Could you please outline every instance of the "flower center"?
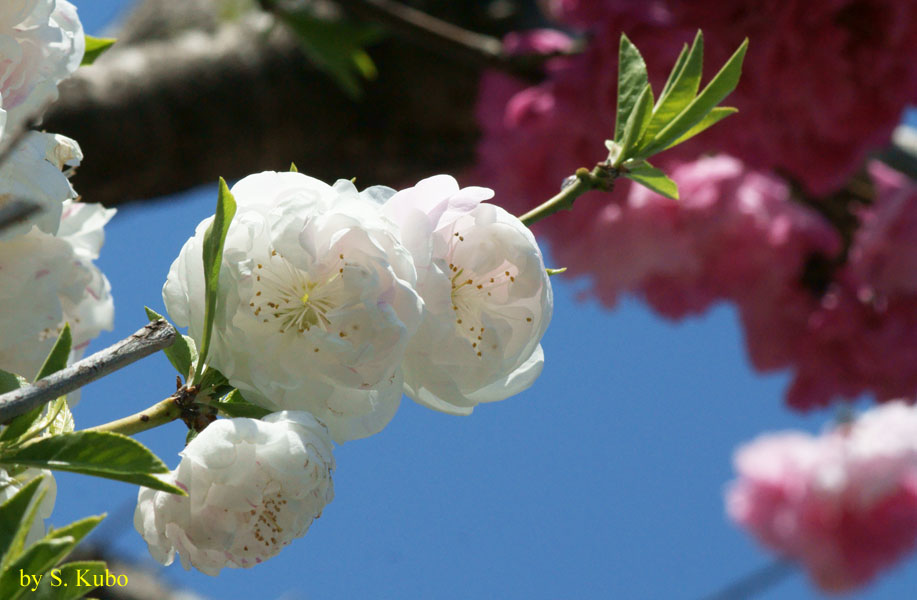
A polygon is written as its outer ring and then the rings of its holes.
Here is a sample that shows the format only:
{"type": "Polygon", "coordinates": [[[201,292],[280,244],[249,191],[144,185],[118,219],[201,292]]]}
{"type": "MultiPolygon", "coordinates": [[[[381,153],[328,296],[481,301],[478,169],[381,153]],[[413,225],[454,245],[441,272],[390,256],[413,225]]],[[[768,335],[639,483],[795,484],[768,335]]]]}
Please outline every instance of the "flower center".
{"type": "Polygon", "coordinates": [[[332,325],[331,312],[345,302],[347,294],[344,284],[345,266],[344,255],[340,254],[338,260],[323,276],[313,277],[296,267],[274,249],[266,262],[256,264],[253,294],[249,305],[256,317],[266,324],[277,324],[280,334],[292,330],[303,333],[315,327],[327,332],[332,325]]]}
{"type": "Polygon", "coordinates": [[[450,263],[449,268],[453,275],[451,281],[451,293],[452,307],[455,314],[455,323],[456,331],[470,342],[476,355],[482,358],[487,351],[496,351],[499,345],[498,340],[484,325],[484,314],[497,312],[495,297],[507,297],[509,287],[514,283],[515,277],[510,270],[491,273],[481,276],[468,272],[460,266],[450,263]]]}

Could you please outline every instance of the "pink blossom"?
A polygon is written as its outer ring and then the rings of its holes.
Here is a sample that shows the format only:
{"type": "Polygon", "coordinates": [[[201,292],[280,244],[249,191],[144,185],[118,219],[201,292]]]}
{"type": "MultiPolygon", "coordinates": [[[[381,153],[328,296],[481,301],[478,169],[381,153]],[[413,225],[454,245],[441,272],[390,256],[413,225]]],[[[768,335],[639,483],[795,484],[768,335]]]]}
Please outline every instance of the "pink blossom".
{"type": "MultiPolygon", "coordinates": [[[[665,1],[640,3],[611,0],[607,2],[554,2],[556,13],[573,25],[595,24],[589,49],[581,56],[551,59],[544,82],[533,87],[494,73],[483,78],[478,112],[484,135],[480,145],[477,180],[494,188],[503,205],[516,215],[548,199],[577,167],[592,165],[604,158],[603,140],[611,135],[615,110],[616,74],[614,68],[619,30],[625,30],[643,51],[658,89],[681,44],[702,24],[707,35],[705,64],[721,64],[746,32],[753,38],[743,82],[734,98],[748,119],[734,118],[654,161],[679,183],[682,201],[675,203],[620,179],[612,195],[593,191],[577,200],[573,211],[558,213],[534,228],[551,242],[553,259],[571,275],[589,277],[589,293],[611,308],[622,294],[636,294],[665,317],[678,318],[702,312],[718,300],[737,304],[753,366],[762,371],[789,369],[793,378],[786,397],[791,406],[805,410],[869,393],[880,401],[917,394],[917,209],[916,189],[889,169],[871,164],[869,172],[875,187],[875,205],[857,212],[861,223],[842,267],[827,268],[841,250],[841,236],[815,211],[796,202],[787,183],[760,167],[780,169],[821,192],[843,182],[868,149],[885,140],[908,97],[917,98],[917,65],[900,49],[917,43],[917,35],[900,31],[917,23],[917,8],[877,0],[868,4],[860,22],[876,26],[883,44],[870,44],[849,19],[855,6],[846,0],[803,5],[794,1],[760,6],[761,23],[740,5],[730,16],[741,28],[712,13],[709,3],[665,1]],[[692,155],[721,143],[751,163],[724,156],[691,161],[692,155]],[[822,282],[810,279],[812,265],[821,262],[822,282]],[[794,66],[793,56],[812,55],[794,66]]],[[[565,43],[554,34],[536,31],[506,45],[549,50],[565,43]]]]}
{"type": "Polygon", "coordinates": [[[869,392],[880,401],[917,394],[917,267],[914,251],[917,246],[917,186],[879,163],[872,163],[869,170],[875,185],[876,196],[872,206],[859,212],[861,224],[853,240],[846,265],[834,273],[833,280],[824,295],[818,296],[794,279],[754,288],[754,293],[737,300],[752,364],[761,371],[790,367],[793,371],[793,380],[787,394],[787,402],[796,408],[807,409],[826,405],[840,398],[852,399],[869,392]]]}
{"type": "Polygon", "coordinates": [[[728,514],[738,524],[747,529],[763,544],[787,558],[801,563],[819,588],[827,592],[845,592],[867,584],[882,570],[891,567],[917,546],[917,409],[899,401],[872,410],[850,425],[841,425],[819,436],[798,432],[785,432],[763,436],[738,450],[734,459],[738,478],[729,488],[726,500],[728,514]]]}

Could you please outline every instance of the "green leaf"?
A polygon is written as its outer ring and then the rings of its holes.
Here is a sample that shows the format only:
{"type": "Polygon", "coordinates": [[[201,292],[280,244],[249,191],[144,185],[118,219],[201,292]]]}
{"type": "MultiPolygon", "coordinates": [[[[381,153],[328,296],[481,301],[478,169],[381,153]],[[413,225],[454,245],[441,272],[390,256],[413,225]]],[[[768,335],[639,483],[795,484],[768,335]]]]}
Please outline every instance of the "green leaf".
{"type": "Polygon", "coordinates": [[[226,378],[220,371],[210,366],[207,366],[203,374],[199,383],[202,392],[207,391],[211,396],[215,396],[214,391],[229,384],[226,378]]]}
{"type": "Polygon", "coordinates": [[[85,35],[85,52],[80,66],[91,64],[100,56],[109,49],[117,40],[113,38],[101,38],[85,35]]]}
{"type": "MultiPolygon", "coordinates": [[[[72,337],[69,325],[65,324],[58,338],[44,362],[36,377],[36,381],[48,376],[66,367],[70,355],[72,343],[72,337]]],[[[0,432],[0,441],[8,441],[17,439],[28,433],[34,424],[38,421],[46,407],[42,405],[14,418],[9,424],[7,428],[0,432]]]]}
{"type": "Polygon", "coordinates": [[[36,514],[35,508],[39,505],[43,494],[38,493],[43,477],[38,475],[0,506],[0,571],[7,564],[16,558],[21,553],[25,538],[32,525],[36,514]]]}
{"type": "Polygon", "coordinates": [[[0,394],[4,394],[18,389],[27,385],[28,385],[28,381],[23,377],[6,371],[0,370],[0,394]]]}
{"type": "Polygon", "coordinates": [[[630,41],[626,35],[622,34],[619,47],[618,85],[616,119],[614,140],[621,140],[625,129],[625,125],[648,84],[648,78],[646,64],[638,49],[630,41]]]}
{"type": "Polygon", "coordinates": [[[40,439],[29,444],[0,454],[0,463],[20,465],[79,473],[133,483],[168,492],[185,495],[180,489],[157,478],[153,474],[169,472],[167,466],[141,443],[121,434],[97,431],[78,431],[40,439]]]}
{"type": "Polygon", "coordinates": [[[218,411],[231,418],[240,417],[259,419],[273,412],[262,407],[253,404],[247,401],[238,390],[234,390],[217,404],[218,411]]]}
{"type": "Polygon", "coordinates": [[[43,425],[40,429],[47,429],[48,435],[53,435],[70,432],[74,430],[74,420],[68,404],[66,396],[62,396],[50,404],[47,413],[47,425],[43,425]]]}
{"type": "Polygon", "coordinates": [[[279,18],[296,33],[304,51],[312,62],[331,76],[345,93],[354,100],[362,94],[360,77],[369,80],[375,79],[377,73],[375,65],[363,47],[376,41],[382,37],[382,30],[374,25],[360,24],[339,20],[334,21],[318,18],[306,10],[278,12],[279,18]]]}
{"type": "Polygon", "coordinates": [[[706,117],[713,109],[720,102],[733,91],[738,83],[741,73],[742,64],[748,45],[747,37],[738,49],[698,96],[661,130],[654,140],[639,152],[638,158],[645,158],[670,146],[706,117]]]}
{"type": "Polygon", "coordinates": [[[236,210],[236,202],[222,176],[219,181],[219,189],[216,209],[213,221],[205,232],[202,250],[205,281],[205,321],[197,368],[193,380],[195,384],[199,383],[203,365],[208,353],[215,315],[223,250],[227,233],[231,222],[236,210]]]}
{"type": "Polygon", "coordinates": [[[289,170],[291,172],[296,172],[298,173],[299,171],[295,163],[296,162],[291,162],[289,170]]]}
{"type": "Polygon", "coordinates": [[[72,337],[69,324],[65,324],[63,329],[51,351],[45,360],[35,379],[39,380],[65,368],[70,355],[72,344],[72,337]]]}
{"type": "Polygon", "coordinates": [[[52,528],[45,537],[48,538],[72,538],[75,545],[81,541],[107,516],[104,514],[84,518],[60,528],[52,528]]]}
{"type": "Polygon", "coordinates": [[[636,148],[648,125],[652,114],[653,96],[650,84],[646,84],[626,123],[620,145],[620,154],[612,160],[612,166],[616,167],[629,158],[632,151],[636,148]]]}
{"type": "Polygon", "coordinates": [[[690,104],[695,97],[701,80],[703,57],[703,32],[698,31],[690,50],[681,66],[676,63],[675,69],[669,79],[671,86],[667,84],[667,88],[660,97],[653,111],[653,115],[647,129],[643,143],[644,146],[650,144],[658,133],[683,110],[690,104]],[[674,82],[671,76],[675,75],[674,82]]]}
{"type": "MultiPolygon", "coordinates": [[[[198,357],[195,341],[189,336],[184,335],[177,336],[173,344],[163,349],[164,352],[169,361],[182,377],[188,379],[191,375],[191,370],[196,364],[198,357]]],[[[148,307],[144,307],[148,318],[152,322],[161,319],[165,318],[148,307]]]]}
{"type": "Polygon", "coordinates": [[[697,124],[690,129],[684,134],[664,149],[673,147],[693,137],[722,120],[738,112],[738,109],[733,107],[716,107],[709,113],[697,124]]]}
{"type": "Polygon", "coordinates": [[[549,277],[552,276],[564,273],[568,269],[565,267],[561,268],[554,269],[550,268],[546,268],[546,271],[549,277]]]}
{"type": "Polygon", "coordinates": [[[104,561],[78,561],[65,563],[49,571],[43,576],[36,592],[27,595],[29,600],[77,600],[96,588],[86,586],[83,582],[93,582],[93,576],[104,576],[107,566],[104,561]],[[77,578],[78,573],[82,576],[81,580],[77,578]]]}
{"type": "Polygon", "coordinates": [[[677,184],[666,176],[663,172],[644,161],[633,167],[629,167],[624,176],[670,199],[678,200],[678,191],[677,184]]]}
{"type": "Polygon", "coordinates": [[[187,435],[186,433],[185,446],[186,446],[195,438],[196,438],[199,433],[199,432],[192,428],[188,430],[187,435]]]}
{"type": "Polygon", "coordinates": [[[30,587],[21,585],[21,574],[43,574],[50,569],[70,553],[75,545],[73,538],[47,538],[47,537],[30,546],[15,560],[10,563],[0,577],[0,598],[7,600],[16,600],[29,592],[30,587]]]}

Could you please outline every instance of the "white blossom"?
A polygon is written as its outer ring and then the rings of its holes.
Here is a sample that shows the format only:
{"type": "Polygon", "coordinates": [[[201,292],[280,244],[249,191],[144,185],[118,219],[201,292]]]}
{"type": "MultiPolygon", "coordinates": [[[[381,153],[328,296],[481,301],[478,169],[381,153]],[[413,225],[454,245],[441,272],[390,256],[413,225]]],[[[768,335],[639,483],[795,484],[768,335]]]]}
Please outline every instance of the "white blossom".
{"type": "MultiPolygon", "coordinates": [[[[393,416],[401,399],[401,375],[399,365],[409,338],[419,323],[423,307],[414,287],[416,275],[409,252],[398,242],[396,226],[382,216],[379,203],[369,194],[359,194],[351,182],[341,180],[333,187],[303,174],[266,172],[245,178],[232,188],[238,208],[226,237],[211,347],[207,363],[221,371],[246,399],[270,409],[308,410],[328,426],[336,442],[368,436],[381,430],[393,416]]],[[[189,334],[200,343],[203,326],[205,291],[200,248],[210,219],[201,223],[172,266],[163,290],[165,306],[177,325],[189,327],[189,334]]]]}
{"type": "Polygon", "coordinates": [[[19,374],[30,379],[35,376],[65,323],[70,323],[73,340],[74,357],[80,355],[88,343],[103,330],[112,330],[114,311],[109,281],[94,264],[104,239],[103,227],[116,211],[93,204],[74,203],[68,200],[64,204],[58,234],[51,235],[34,228],[27,234],[0,241],[0,369],[19,374]]]}
{"type": "Polygon", "coordinates": [[[38,507],[36,516],[26,537],[25,543],[26,547],[45,536],[45,519],[49,518],[54,508],[57,488],[55,479],[49,470],[28,468],[12,475],[4,469],[0,469],[0,504],[4,503],[11,498],[36,477],[40,476],[44,477],[37,493],[44,491],[44,495],[38,507]]]}
{"type": "Polygon", "coordinates": [[[295,538],[303,536],[313,521],[333,498],[331,474],[335,467],[331,443],[323,426],[305,411],[276,412],[260,420],[239,418],[219,420],[211,424],[187,445],[178,468],[164,478],[185,490],[189,496],[180,496],[145,488],[140,489],[133,523],[147,543],[152,556],[165,565],[171,564],[177,551],[185,568],[195,567],[205,573],[216,576],[223,567],[250,567],[274,556],[295,538]]]}
{"type": "Polygon", "coordinates": [[[4,0],[0,5],[0,137],[6,131],[17,129],[58,97],[57,84],[74,72],[81,62],[85,49],[83,29],[74,6],[66,0],[4,0]]]}
{"type": "Polygon", "coordinates": [[[531,232],[516,218],[497,206],[482,202],[494,196],[490,189],[475,187],[460,189],[454,178],[442,174],[422,181],[415,186],[395,193],[385,204],[385,211],[400,225],[402,238],[413,254],[418,274],[418,285],[425,307],[422,325],[409,344],[403,364],[406,395],[425,406],[452,414],[468,415],[478,403],[502,400],[529,387],[541,372],[544,356],[539,342],[549,323],[553,306],[552,292],[540,250],[531,232]]]}
{"type": "Polygon", "coordinates": [[[50,234],[56,233],[61,220],[63,201],[70,199],[76,199],[77,195],[65,173],[68,168],[76,167],[82,159],[81,149],[74,140],[58,135],[31,131],[15,148],[5,163],[0,168],[0,207],[13,200],[26,200],[37,204],[41,210],[16,225],[0,230],[0,241],[26,233],[34,226],[50,234]]]}

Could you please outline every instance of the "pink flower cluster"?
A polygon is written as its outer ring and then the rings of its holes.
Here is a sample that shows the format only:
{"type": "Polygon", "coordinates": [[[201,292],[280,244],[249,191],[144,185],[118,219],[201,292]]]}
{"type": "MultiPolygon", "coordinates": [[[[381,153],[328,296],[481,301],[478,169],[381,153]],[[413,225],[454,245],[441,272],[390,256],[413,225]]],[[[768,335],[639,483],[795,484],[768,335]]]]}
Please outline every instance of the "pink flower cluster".
{"type": "MultiPolygon", "coordinates": [[[[775,284],[753,285],[744,297],[733,297],[738,305],[752,362],[758,369],[767,370],[789,367],[793,368],[793,381],[787,393],[787,402],[794,407],[804,409],[827,405],[837,398],[852,398],[871,392],[879,402],[902,396],[913,397],[917,392],[917,256],[913,251],[917,242],[917,187],[903,176],[878,163],[872,163],[869,168],[875,191],[874,205],[859,211],[860,225],[852,241],[845,265],[832,273],[832,281],[823,295],[819,295],[796,276],[775,284]]],[[[774,256],[772,264],[776,266],[782,258],[774,256]]]]}
{"type": "MultiPolygon", "coordinates": [[[[917,62],[905,60],[900,48],[917,43],[917,29],[903,40],[900,29],[917,25],[917,9],[882,1],[863,3],[862,23],[881,28],[882,47],[861,40],[866,34],[849,23],[851,1],[764,3],[757,18],[744,3],[730,4],[732,22],[743,24],[734,31],[704,2],[555,1],[556,13],[574,25],[598,23],[586,54],[549,61],[546,81],[530,88],[501,74],[485,75],[477,113],[484,132],[475,177],[495,188],[503,204],[518,215],[548,198],[577,167],[592,165],[606,157],[602,142],[613,129],[616,83],[615,62],[619,31],[624,29],[644,52],[652,74],[664,77],[680,46],[702,24],[708,41],[706,64],[721,64],[746,33],[753,37],[737,102],[749,119],[732,118],[684,146],[654,159],[680,186],[681,202],[673,202],[621,179],[613,195],[592,192],[578,199],[573,211],[555,214],[534,229],[551,241],[553,259],[573,276],[589,276],[591,294],[611,308],[621,294],[636,294],[665,317],[674,318],[700,313],[719,300],[737,304],[751,360],[758,370],[791,369],[793,377],[786,399],[795,408],[808,409],[871,392],[879,401],[917,393],[917,189],[904,178],[877,164],[869,165],[875,203],[856,214],[860,221],[843,267],[829,266],[844,246],[840,233],[818,212],[797,202],[786,180],[727,155],[692,160],[697,152],[721,142],[753,165],[778,168],[820,191],[844,181],[869,148],[886,139],[908,97],[917,98],[917,62]],[[797,18],[822,25],[806,34],[796,26],[774,26],[797,18]],[[838,51],[835,38],[845,30],[848,44],[838,51]],[[821,42],[837,51],[830,64],[821,42]]],[[[510,51],[549,51],[568,48],[571,40],[558,32],[538,31],[506,39],[510,51]]]]}
{"type": "Polygon", "coordinates": [[[789,559],[800,562],[822,590],[836,593],[848,591],[866,584],[882,570],[891,566],[917,547],[917,409],[899,401],[872,410],[851,424],[839,426],[819,436],[798,432],[787,432],[763,436],[738,450],[734,459],[738,477],[727,492],[727,512],[736,523],[747,529],[763,544],[789,559]]]}
{"type": "MultiPolygon", "coordinates": [[[[665,77],[683,42],[689,42],[699,27],[705,34],[705,65],[719,67],[746,36],[751,40],[742,82],[727,102],[741,110],[728,127],[714,128],[704,136],[703,145],[737,156],[754,169],[778,169],[805,184],[811,193],[822,194],[837,188],[861,164],[869,151],[886,143],[906,104],[917,99],[917,3],[894,0],[736,1],[725,3],[708,0],[655,0],[641,3],[630,0],[553,0],[553,13],[558,19],[596,35],[585,61],[614,74],[619,33],[626,32],[645,56],[651,75],[665,77]]],[[[583,93],[614,97],[615,82],[598,78],[583,93]]]]}

